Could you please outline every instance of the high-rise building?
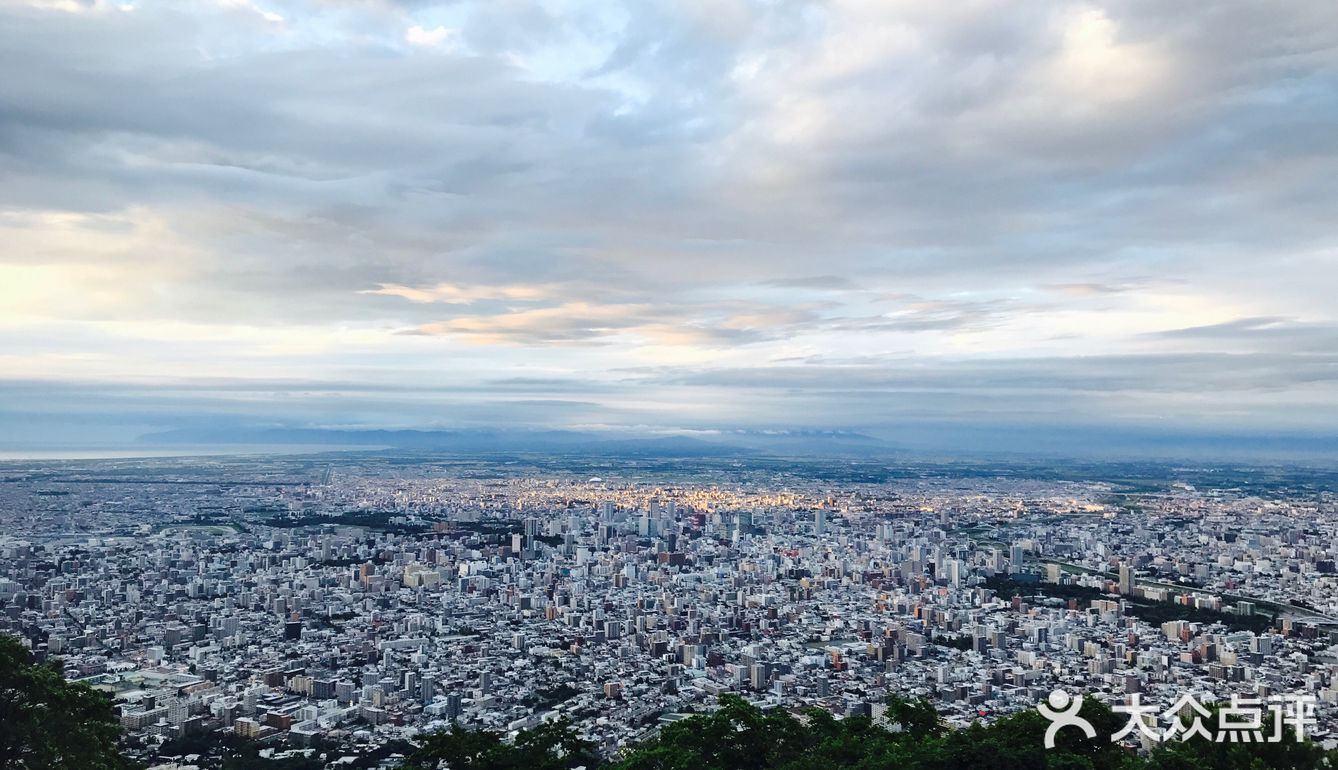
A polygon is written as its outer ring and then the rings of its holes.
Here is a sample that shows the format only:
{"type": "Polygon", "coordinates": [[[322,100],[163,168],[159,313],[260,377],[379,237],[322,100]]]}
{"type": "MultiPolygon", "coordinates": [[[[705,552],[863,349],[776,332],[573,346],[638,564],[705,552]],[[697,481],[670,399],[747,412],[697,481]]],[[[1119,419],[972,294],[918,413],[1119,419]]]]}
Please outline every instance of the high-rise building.
{"type": "Polygon", "coordinates": [[[1010,573],[1017,574],[1021,572],[1023,568],[1025,559],[1025,553],[1024,549],[1021,545],[1015,544],[1010,547],[1010,573]]]}
{"type": "Polygon", "coordinates": [[[462,698],[458,692],[452,692],[447,694],[446,716],[451,722],[457,721],[461,713],[462,698]]]}
{"type": "Polygon", "coordinates": [[[1134,576],[1134,570],[1132,566],[1122,562],[1119,568],[1119,593],[1126,595],[1134,595],[1136,583],[1134,576]]]}
{"type": "Polygon", "coordinates": [[[736,515],[735,520],[736,532],[740,535],[751,534],[754,526],[754,515],[752,511],[739,511],[736,515]]]}
{"type": "Polygon", "coordinates": [[[335,684],[335,697],[341,703],[347,704],[353,702],[355,694],[354,683],[346,681],[340,681],[335,684]]]}
{"type": "Polygon", "coordinates": [[[436,682],[430,677],[425,677],[418,683],[419,693],[418,693],[420,702],[427,704],[432,702],[436,691],[436,682]]]}
{"type": "Polygon", "coordinates": [[[750,682],[752,689],[759,691],[765,690],[770,679],[771,671],[770,664],[759,662],[752,665],[750,669],[750,682]]]}
{"type": "Polygon", "coordinates": [[[951,586],[957,587],[962,585],[963,579],[963,563],[957,559],[947,559],[945,565],[945,577],[951,586]]]}

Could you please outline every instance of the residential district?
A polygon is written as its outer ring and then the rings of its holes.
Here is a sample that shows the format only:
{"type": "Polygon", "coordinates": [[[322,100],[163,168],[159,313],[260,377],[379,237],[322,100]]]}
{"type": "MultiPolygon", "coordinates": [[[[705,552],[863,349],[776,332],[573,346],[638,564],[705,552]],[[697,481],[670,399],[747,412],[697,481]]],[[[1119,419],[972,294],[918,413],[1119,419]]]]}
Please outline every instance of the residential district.
{"type": "Polygon", "coordinates": [[[1036,707],[1054,690],[1168,707],[1187,694],[1202,701],[1305,696],[1319,703],[1310,735],[1328,743],[1338,724],[1338,499],[1322,485],[1286,481],[1260,488],[1168,469],[1159,481],[1021,473],[966,472],[949,466],[901,473],[872,463],[856,474],[840,462],[818,468],[741,460],[666,463],[453,462],[372,455],[34,462],[0,464],[0,631],[22,638],[39,659],[60,659],[67,676],[112,694],[140,758],[174,767],[157,753],[165,742],[191,735],[235,736],[290,751],[319,742],[355,757],[452,724],[509,732],[565,716],[606,754],[615,755],[674,719],[713,708],[721,694],[734,693],[760,705],[879,717],[887,694],[927,699],[954,725],[1036,707]]]}

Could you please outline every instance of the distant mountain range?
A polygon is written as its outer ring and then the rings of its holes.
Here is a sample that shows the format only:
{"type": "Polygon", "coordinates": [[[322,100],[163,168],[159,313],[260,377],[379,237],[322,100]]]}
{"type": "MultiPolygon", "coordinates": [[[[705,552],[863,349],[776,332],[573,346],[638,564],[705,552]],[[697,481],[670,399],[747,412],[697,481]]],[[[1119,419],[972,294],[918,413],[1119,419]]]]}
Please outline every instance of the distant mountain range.
{"type": "Polygon", "coordinates": [[[573,431],[434,430],[351,430],[284,428],[252,429],[208,428],[187,428],[147,434],[137,439],[141,445],[297,445],[380,448],[471,453],[533,452],[668,457],[698,457],[754,454],[799,455],[860,455],[889,453],[893,448],[877,438],[844,431],[736,431],[711,434],[709,439],[682,435],[616,438],[607,434],[573,431]]]}

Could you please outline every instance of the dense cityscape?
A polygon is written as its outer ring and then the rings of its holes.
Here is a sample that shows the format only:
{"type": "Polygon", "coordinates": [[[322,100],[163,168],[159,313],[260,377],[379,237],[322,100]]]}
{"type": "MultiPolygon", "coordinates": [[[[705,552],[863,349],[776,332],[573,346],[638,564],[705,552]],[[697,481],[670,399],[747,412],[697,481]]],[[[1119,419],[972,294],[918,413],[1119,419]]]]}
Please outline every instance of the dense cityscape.
{"type": "Polygon", "coordinates": [[[0,770],[1338,770],[1338,5],[1332,0],[1081,0],[0,0],[0,764],[0,770]]]}
{"type": "Polygon", "coordinates": [[[321,455],[5,463],[0,470],[0,631],[20,637],[38,659],[59,659],[67,676],[114,697],[130,755],[162,768],[203,766],[180,748],[226,737],[254,742],[271,756],[312,755],[394,766],[415,737],[452,725],[511,734],[564,717],[606,757],[616,757],[673,721],[715,708],[721,695],[734,694],[760,706],[882,719],[887,695],[929,700],[953,727],[1035,708],[1056,688],[1121,704],[1134,694],[1161,711],[1188,693],[1202,702],[1306,696],[1318,704],[1308,735],[1330,746],[1338,700],[1338,504],[1327,470],[1112,465],[1083,467],[837,460],[550,457],[446,458],[404,453],[333,453],[321,455]]]}

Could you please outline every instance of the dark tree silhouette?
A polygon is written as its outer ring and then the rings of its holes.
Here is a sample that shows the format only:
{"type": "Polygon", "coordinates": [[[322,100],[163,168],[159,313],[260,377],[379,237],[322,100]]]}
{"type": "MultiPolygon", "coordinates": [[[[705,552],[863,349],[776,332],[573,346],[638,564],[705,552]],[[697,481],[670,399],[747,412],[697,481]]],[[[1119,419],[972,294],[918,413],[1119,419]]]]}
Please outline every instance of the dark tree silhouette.
{"type": "Polygon", "coordinates": [[[455,724],[450,730],[432,733],[423,737],[407,759],[404,770],[435,770],[439,768],[481,770],[568,770],[575,767],[595,768],[600,761],[592,744],[579,738],[566,720],[560,720],[528,730],[521,730],[512,743],[505,743],[497,732],[467,730],[455,724]]]}
{"type": "Polygon", "coordinates": [[[1328,753],[1312,742],[1234,744],[1198,739],[1167,745],[1143,757],[1110,740],[1124,725],[1125,719],[1097,700],[1085,699],[1079,712],[1097,731],[1091,739],[1072,729],[1059,732],[1055,749],[1045,750],[1043,740],[1049,722],[1034,710],[1009,715],[987,725],[979,722],[960,730],[947,729],[930,703],[889,698],[886,719],[900,728],[889,729],[863,716],[839,720],[816,708],[797,716],[779,709],[762,710],[735,696],[723,696],[720,710],[682,720],[664,728],[659,736],[634,749],[614,763],[615,770],[995,770],[1320,770],[1334,766],[1328,753]]]}
{"type": "Polygon", "coordinates": [[[0,634],[0,770],[120,770],[134,766],[119,753],[117,746],[121,728],[110,700],[103,694],[83,684],[67,682],[57,664],[35,664],[28,652],[14,637],[0,634]]]}

